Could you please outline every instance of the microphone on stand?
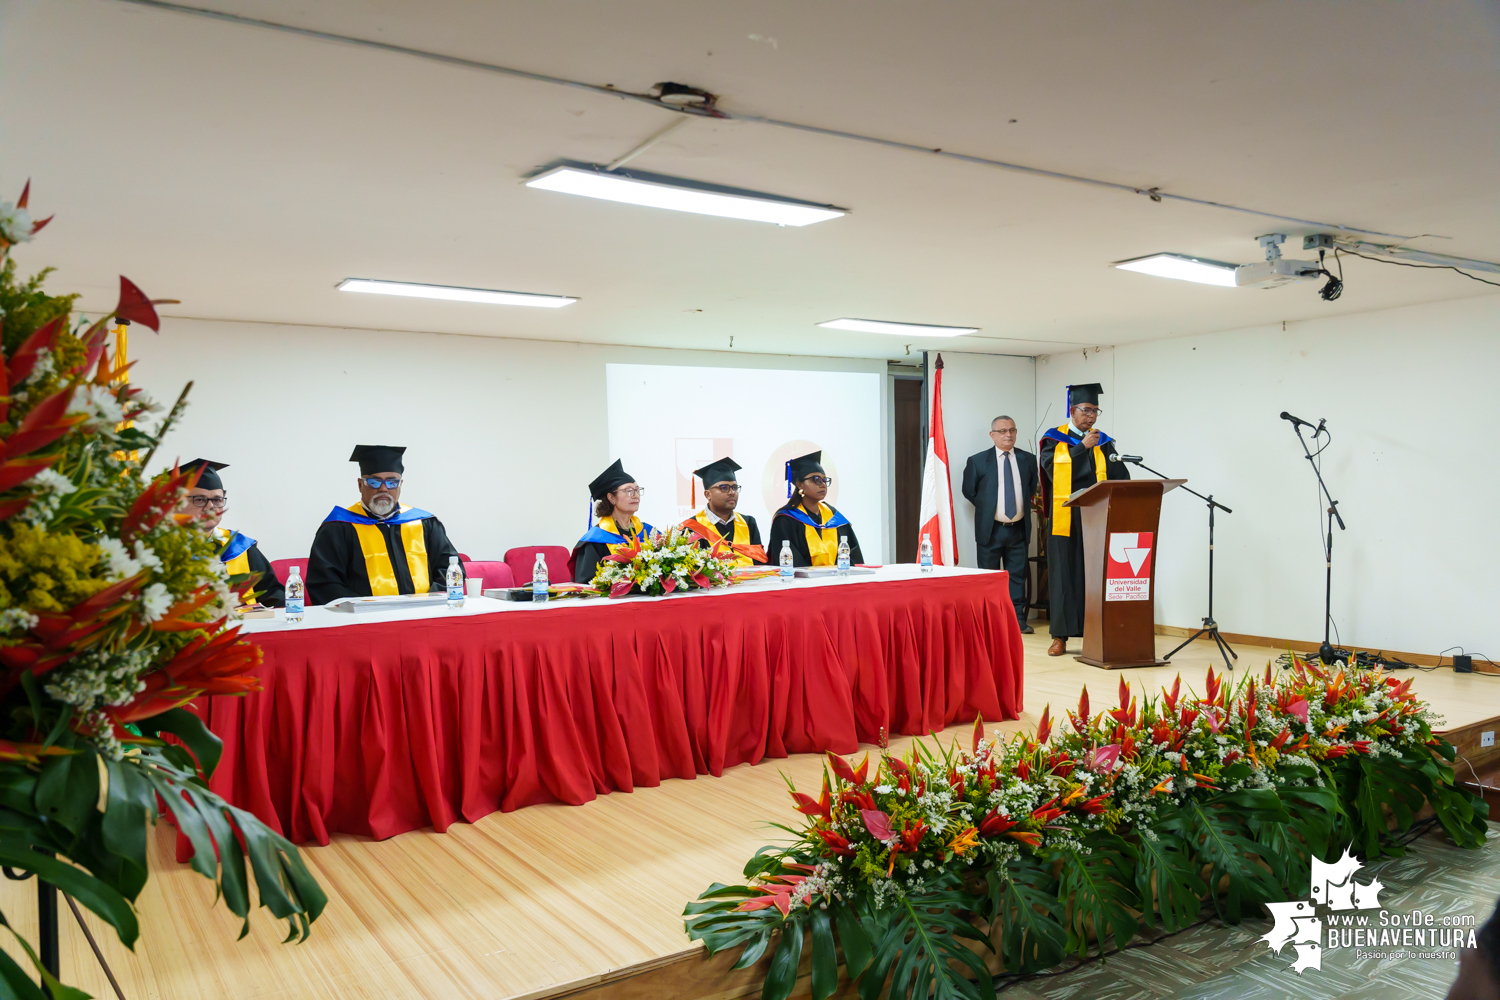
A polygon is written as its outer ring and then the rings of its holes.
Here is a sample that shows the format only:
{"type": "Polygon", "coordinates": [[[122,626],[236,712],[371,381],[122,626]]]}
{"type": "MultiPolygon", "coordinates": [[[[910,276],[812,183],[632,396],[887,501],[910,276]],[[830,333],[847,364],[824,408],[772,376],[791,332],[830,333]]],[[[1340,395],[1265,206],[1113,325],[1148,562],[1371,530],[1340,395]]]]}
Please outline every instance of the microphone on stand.
{"type": "Polygon", "coordinates": [[[1116,457],[1122,462],[1133,464],[1141,464],[1143,461],[1143,457],[1135,455],[1117,455],[1116,457]]]}
{"type": "Polygon", "coordinates": [[[1294,426],[1299,425],[1314,428],[1314,424],[1293,415],[1283,410],[1280,414],[1280,418],[1291,422],[1294,426]]]}

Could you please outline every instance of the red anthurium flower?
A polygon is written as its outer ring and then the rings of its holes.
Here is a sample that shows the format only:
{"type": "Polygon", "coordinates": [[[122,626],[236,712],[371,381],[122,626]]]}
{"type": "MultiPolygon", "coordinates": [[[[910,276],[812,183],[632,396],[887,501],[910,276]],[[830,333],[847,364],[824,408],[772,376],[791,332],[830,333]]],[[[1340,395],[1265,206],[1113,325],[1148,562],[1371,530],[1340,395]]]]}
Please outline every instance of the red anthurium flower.
{"type": "Polygon", "coordinates": [[[1050,703],[1044,709],[1036,734],[1036,743],[1046,743],[1050,735],[1052,723],[1050,717],[1050,703]]]}
{"type": "Polygon", "coordinates": [[[1107,772],[1114,769],[1123,748],[1121,744],[1110,744],[1103,746],[1097,747],[1090,751],[1087,767],[1097,772],[1107,772]]]}
{"type": "Polygon", "coordinates": [[[893,839],[895,835],[890,826],[890,816],[882,811],[874,809],[863,809],[860,814],[866,828],[872,837],[879,841],[887,842],[893,839]]]}
{"type": "Polygon", "coordinates": [[[1302,698],[1289,704],[1286,709],[1287,714],[1291,715],[1297,718],[1302,722],[1304,726],[1308,725],[1309,714],[1309,706],[1306,698],[1302,698]]]}
{"type": "Polygon", "coordinates": [[[120,280],[120,296],[114,313],[118,318],[146,326],[155,331],[159,331],[159,319],[151,302],[135,284],[121,275],[120,280]]]}

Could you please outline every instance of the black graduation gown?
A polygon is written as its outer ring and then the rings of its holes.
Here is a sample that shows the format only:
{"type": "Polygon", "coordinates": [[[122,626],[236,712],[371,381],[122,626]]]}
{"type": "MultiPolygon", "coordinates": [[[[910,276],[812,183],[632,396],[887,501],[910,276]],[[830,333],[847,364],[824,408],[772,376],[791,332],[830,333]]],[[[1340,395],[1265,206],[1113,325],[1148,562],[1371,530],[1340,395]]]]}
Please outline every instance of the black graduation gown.
{"type": "Polygon", "coordinates": [[[591,583],[597,570],[598,564],[610,551],[605,543],[582,542],[573,550],[574,582],[586,584],[591,583]]]}
{"type": "MultiPolygon", "coordinates": [[[[794,567],[810,567],[812,563],[805,532],[807,525],[787,513],[797,505],[789,504],[778,510],[773,518],[769,541],[765,548],[769,566],[779,565],[782,541],[789,541],[793,555],[794,567]]],[[[838,533],[847,537],[850,547],[850,557],[851,565],[865,562],[852,523],[837,528],[838,533]]],[[[825,502],[825,506],[837,510],[825,502]]]]}
{"type": "MultiPolygon", "coordinates": [[[[1047,534],[1047,567],[1049,582],[1049,632],[1054,637],[1081,637],[1084,631],[1085,577],[1081,510],[1072,508],[1070,535],[1047,534]]],[[[1072,482],[1067,488],[1068,496],[1097,483],[1093,450],[1077,446],[1069,449],[1072,466],[1072,482]]],[[[1053,508],[1053,468],[1057,442],[1043,439],[1039,444],[1038,454],[1041,470],[1044,511],[1050,520],[1053,508]]],[[[1106,462],[1106,478],[1111,480],[1130,479],[1129,470],[1117,457],[1113,441],[1101,446],[1106,462]]],[[[1046,530],[1052,530],[1049,519],[1046,530]]]]}
{"type": "MultiPolygon", "coordinates": [[[[364,558],[353,523],[326,520],[319,528],[312,543],[306,580],[308,604],[325,604],[344,597],[366,597],[372,595],[364,558]]],[[[445,592],[449,558],[459,554],[438,518],[429,517],[422,520],[429,575],[428,592],[445,592]]],[[[401,524],[383,523],[379,525],[384,537],[400,594],[412,594],[416,592],[406,560],[400,532],[401,524]]]]}
{"type": "Polygon", "coordinates": [[[259,579],[248,588],[258,593],[257,601],[264,607],[284,608],[285,598],[284,587],[275,574],[269,562],[258,549],[258,545],[252,545],[246,552],[250,572],[261,574],[259,579]]]}

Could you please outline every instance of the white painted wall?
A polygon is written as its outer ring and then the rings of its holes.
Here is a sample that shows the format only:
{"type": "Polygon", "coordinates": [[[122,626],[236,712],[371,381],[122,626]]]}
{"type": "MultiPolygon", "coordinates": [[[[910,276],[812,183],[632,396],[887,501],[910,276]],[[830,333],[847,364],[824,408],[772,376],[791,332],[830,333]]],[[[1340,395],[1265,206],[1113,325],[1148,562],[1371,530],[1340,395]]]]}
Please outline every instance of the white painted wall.
{"type": "MultiPolygon", "coordinates": [[[[195,380],[186,417],[167,439],[156,466],[201,456],[231,464],[223,474],[232,504],[225,522],[258,539],[268,559],[305,555],[318,525],[333,505],[355,501],[356,466],[347,460],[354,443],[407,445],[405,501],[440,516],[458,548],[476,558],[499,558],[511,546],[534,544],[572,545],[586,527],[587,483],[609,464],[604,365],[609,362],[884,373],[886,362],[618,347],[467,336],[362,331],[249,323],[168,319],[159,336],[137,326],[130,340],[134,379],[166,406],[188,380],[195,380]]],[[[879,427],[869,427],[883,457],[889,455],[889,407],[883,402],[879,427]]],[[[871,559],[884,559],[881,542],[888,534],[884,524],[870,532],[871,559]]],[[[671,504],[673,497],[648,494],[641,514],[659,524],[653,503],[671,504]]],[[[891,475],[885,459],[880,476],[891,475]]]]}
{"type": "Polygon", "coordinates": [[[994,446],[988,435],[992,418],[1003,414],[1012,416],[1019,428],[1018,447],[1035,452],[1034,444],[1026,444],[1034,426],[1035,383],[1034,358],[974,354],[944,351],[944,418],[954,504],[956,530],[960,565],[976,566],[973,519],[974,509],[961,493],[964,466],[968,456],[994,446]]]}
{"type": "MultiPolygon", "coordinates": [[[[1118,439],[1120,449],[1220,500],[1235,512],[1218,518],[1215,616],[1227,631],[1296,639],[1322,639],[1324,573],[1316,483],[1290,426],[1277,417],[1283,409],[1315,422],[1326,417],[1333,434],[1322,469],[1349,529],[1335,532],[1333,614],[1344,642],[1428,655],[1458,645],[1472,653],[1500,655],[1500,616],[1496,615],[1500,533],[1489,510],[1500,490],[1492,429],[1500,424],[1500,295],[1473,298],[1218,333],[1038,358],[1038,411],[1050,400],[1060,410],[1065,384],[1097,381],[1105,386],[1100,427],[1118,439]]],[[[1206,610],[1207,515],[1203,504],[1179,490],[1164,498],[1158,568],[1157,622],[1194,628],[1206,610]]],[[[1258,294],[1299,294],[1286,289],[1258,294]]]]}

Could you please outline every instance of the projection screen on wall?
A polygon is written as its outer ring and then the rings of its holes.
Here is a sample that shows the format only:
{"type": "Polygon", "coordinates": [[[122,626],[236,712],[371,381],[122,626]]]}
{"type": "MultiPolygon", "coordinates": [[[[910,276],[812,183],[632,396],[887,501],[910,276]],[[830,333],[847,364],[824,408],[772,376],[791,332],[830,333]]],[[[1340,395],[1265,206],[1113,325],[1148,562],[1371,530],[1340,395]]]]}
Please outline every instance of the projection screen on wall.
{"type": "Polygon", "coordinates": [[[871,373],[607,364],[606,371],[610,453],[645,487],[640,515],[658,528],[679,522],[703,507],[702,486],[694,482],[691,471],[719,458],[731,457],[744,468],[737,475],[742,487],[739,511],[756,517],[764,541],[769,535],[771,513],[786,502],[785,461],[821,449],[826,472],[833,480],[827,500],[845,514],[855,527],[867,562],[883,562],[885,541],[881,451],[881,376],[871,373]]]}

